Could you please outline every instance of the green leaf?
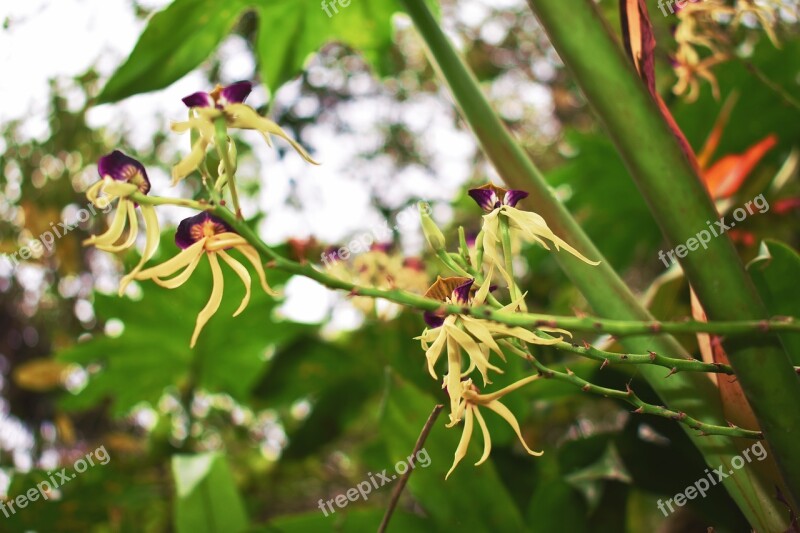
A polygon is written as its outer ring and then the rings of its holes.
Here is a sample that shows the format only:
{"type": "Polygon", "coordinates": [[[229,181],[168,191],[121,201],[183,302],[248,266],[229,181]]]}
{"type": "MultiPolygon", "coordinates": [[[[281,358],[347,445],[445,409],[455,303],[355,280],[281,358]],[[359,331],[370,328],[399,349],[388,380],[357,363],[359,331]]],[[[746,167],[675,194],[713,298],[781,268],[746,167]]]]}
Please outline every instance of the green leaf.
{"type": "Polygon", "coordinates": [[[224,456],[216,452],[197,455],[175,455],[172,460],[172,470],[176,488],[175,528],[178,533],[209,533],[228,532],[235,533],[247,529],[248,521],[243,503],[238,493],[224,456]]]}
{"type": "Polygon", "coordinates": [[[337,0],[326,0],[327,12],[318,0],[294,0],[286,1],[265,2],[255,8],[260,19],[257,41],[257,49],[260,60],[260,71],[263,83],[273,92],[283,84],[301,71],[308,57],[330,41],[341,42],[360,51],[368,62],[380,73],[386,72],[384,59],[392,43],[392,29],[391,16],[401,9],[395,0],[345,0],[346,6],[339,4],[337,0]]]}
{"type": "MultiPolygon", "coordinates": [[[[747,267],[759,293],[771,316],[800,316],[800,285],[798,281],[800,277],[800,255],[787,245],[773,240],[764,240],[761,245],[759,256],[753,259],[747,267]]],[[[792,333],[781,334],[781,336],[794,365],[800,365],[800,334],[792,333]]]]}
{"type": "MultiPolygon", "coordinates": [[[[251,530],[251,533],[327,533],[333,531],[340,533],[357,533],[376,530],[381,522],[385,509],[339,509],[334,506],[336,514],[326,516],[321,510],[297,515],[286,515],[278,517],[265,526],[251,530]]],[[[407,531],[425,531],[426,522],[423,518],[398,509],[393,513],[388,531],[402,532],[407,531]]]]}
{"type": "Polygon", "coordinates": [[[127,60],[112,76],[97,98],[97,103],[115,102],[133,95],[164,88],[191,71],[203,62],[217,47],[222,40],[230,31],[247,4],[244,0],[233,0],[225,2],[210,0],[177,0],[152,17],[127,60]]]}
{"type": "MultiPolygon", "coordinates": [[[[478,467],[472,465],[479,457],[482,446],[480,431],[476,424],[468,454],[448,480],[443,479],[452,464],[453,456],[461,436],[463,425],[448,429],[444,427],[447,415],[444,411],[436,422],[423,447],[429,458],[429,466],[425,467],[422,460],[409,479],[408,489],[441,530],[467,529],[472,532],[491,531],[528,531],[519,511],[490,461],[478,467]]],[[[393,374],[382,421],[382,433],[390,455],[400,461],[408,457],[436,401],[412,385],[393,374]]],[[[520,455],[519,461],[537,460],[528,456],[520,455]]]]}

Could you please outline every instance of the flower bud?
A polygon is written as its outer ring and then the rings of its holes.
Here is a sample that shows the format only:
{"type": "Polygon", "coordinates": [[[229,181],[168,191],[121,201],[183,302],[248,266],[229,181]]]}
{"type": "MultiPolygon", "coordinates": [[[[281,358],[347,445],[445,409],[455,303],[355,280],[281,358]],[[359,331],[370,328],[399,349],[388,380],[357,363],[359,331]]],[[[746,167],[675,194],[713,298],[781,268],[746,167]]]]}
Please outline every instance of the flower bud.
{"type": "Polygon", "coordinates": [[[435,251],[444,251],[446,246],[445,239],[443,234],[431,217],[431,209],[429,204],[425,202],[418,203],[418,208],[420,213],[422,229],[426,239],[431,247],[435,251]]]}

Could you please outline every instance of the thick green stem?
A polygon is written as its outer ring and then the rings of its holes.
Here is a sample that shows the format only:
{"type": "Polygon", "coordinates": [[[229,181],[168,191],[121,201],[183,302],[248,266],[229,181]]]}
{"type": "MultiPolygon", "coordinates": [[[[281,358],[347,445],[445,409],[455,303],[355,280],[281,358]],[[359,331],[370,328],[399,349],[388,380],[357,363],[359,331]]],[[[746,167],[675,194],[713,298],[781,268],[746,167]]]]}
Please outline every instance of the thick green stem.
{"type": "Polygon", "coordinates": [[[138,204],[158,206],[159,205],[171,205],[190,208],[198,210],[207,210],[213,207],[203,201],[197,201],[185,199],[149,196],[139,192],[136,192],[130,195],[130,198],[138,204]]]}
{"type": "MultiPolygon", "coordinates": [[[[526,189],[533,194],[526,200],[546,220],[553,231],[592,259],[603,259],[599,252],[561,203],[556,199],[544,178],[492,109],[473,75],[458,56],[422,0],[401,0],[427,46],[433,63],[449,86],[463,116],[474,132],[484,151],[506,183],[516,188],[526,189]]],[[[651,316],[605,260],[598,267],[591,267],[568,254],[560,253],[555,255],[564,270],[599,315],[626,320],[653,320],[651,316]]],[[[702,420],[711,422],[724,420],[718,389],[706,376],[686,373],[676,375],[665,381],[658,368],[643,366],[640,372],[670,409],[693,412],[702,420]]],[[[773,487],[763,481],[749,464],[736,477],[723,480],[724,485],[753,525],[764,531],[785,529],[784,509],[773,498],[773,487]]],[[[686,432],[711,468],[728,463],[739,451],[734,440],[726,437],[700,437],[693,431],[686,432]]],[[[625,340],[625,349],[641,353],[651,350],[661,353],[686,354],[680,344],[673,338],[652,336],[625,340]]],[[[563,22],[568,23],[574,15],[566,14],[563,22]]]]}
{"type": "MultiPolygon", "coordinates": [[[[697,243],[698,234],[703,231],[710,237],[708,225],[720,217],[706,189],[644,84],[638,76],[591,0],[528,0],[559,54],[603,122],[666,237],[673,246],[685,248],[678,257],[710,320],[755,320],[768,317],[766,311],[729,238],[724,235],[711,239],[708,245],[686,254],[686,246],[691,238],[697,243]]],[[[800,498],[800,459],[796,438],[800,431],[800,385],[789,359],[776,338],[766,336],[758,341],[741,342],[734,339],[723,342],[728,358],[770,444],[775,458],[795,502],[800,498]]]]}

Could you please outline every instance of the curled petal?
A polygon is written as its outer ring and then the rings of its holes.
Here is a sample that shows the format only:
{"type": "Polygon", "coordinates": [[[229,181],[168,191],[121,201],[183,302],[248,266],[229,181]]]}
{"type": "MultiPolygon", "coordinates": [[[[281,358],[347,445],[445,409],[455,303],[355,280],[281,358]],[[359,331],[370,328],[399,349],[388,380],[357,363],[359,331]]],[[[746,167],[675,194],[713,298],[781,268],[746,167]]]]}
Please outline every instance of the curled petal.
{"type": "Polygon", "coordinates": [[[201,164],[205,157],[207,149],[210,143],[201,136],[194,144],[190,153],[172,168],[172,185],[175,185],[195,170],[201,164]]]}
{"type": "Polygon", "coordinates": [[[218,253],[223,260],[230,266],[243,282],[245,289],[245,294],[239,307],[233,314],[234,317],[238,316],[247,306],[249,302],[251,293],[251,276],[245,267],[239,262],[233,258],[224,251],[219,251],[218,253]]]}
{"type": "Polygon", "coordinates": [[[452,466],[444,478],[447,479],[459,463],[465,456],[467,452],[473,428],[473,407],[467,407],[465,415],[464,427],[460,441],[454,455],[454,461],[452,466]]]}
{"type": "Polygon", "coordinates": [[[279,293],[270,288],[267,282],[266,275],[261,262],[257,251],[251,245],[244,245],[235,247],[250,261],[257,273],[262,287],[265,292],[271,296],[275,297],[279,296],[279,293]]]}
{"type": "Polygon", "coordinates": [[[479,466],[487,460],[490,454],[491,450],[491,441],[490,434],[486,425],[485,421],[478,408],[474,408],[474,413],[482,432],[482,436],[484,441],[484,449],[483,454],[479,460],[475,464],[475,466],[479,466]]]}
{"type": "Polygon", "coordinates": [[[443,329],[439,329],[439,334],[434,342],[426,350],[425,355],[429,372],[432,377],[438,380],[438,378],[435,372],[434,367],[444,348],[447,338],[447,336],[443,329]]]}
{"type": "Polygon", "coordinates": [[[522,436],[520,427],[515,417],[507,407],[498,401],[492,401],[484,405],[488,408],[500,415],[512,428],[525,449],[530,455],[537,456],[543,455],[543,452],[537,452],[530,449],[527,445],[522,436]]]}
{"type": "Polygon", "coordinates": [[[455,326],[449,325],[444,326],[450,338],[452,338],[460,346],[464,348],[475,363],[478,370],[483,378],[485,384],[489,384],[492,382],[488,379],[487,370],[493,370],[499,373],[503,373],[503,370],[488,362],[487,358],[483,353],[475,340],[467,333],[455,326]]]}
{"type": "Polygon", "coordinates": [[[505,355],[492,336],[491,332],[487,326],[487,322],[481,320],[468,317],[462,317],[462,322],[467,331],[489,349],[498,354],[501,359],[505,361],[505,355]]]}
{"type": "Polygon", "coordinates": [[[450,400],[451,414],[450,412],[451,422],[448,426],[449,428],[460,420],[459,409],[459,405],[461,402],[461,393],[462,389],[461,374],[462,364],[460,350],[456,342],[452,338],[447,337],[448,372],[445,378],[446,389],[450,400]]]}
{"type": "Polygon", "coordinates": [[[271,144],[269,135],[273,134],[278,136],[289,142],[298,154],[310,163],[317,165],[320,164],[314,160],[303,147],[288,135],[285,131],[272,121],[257,114],[255,110],[244,104],[231,104],[226,106],[225,110],[232,118],[230,122],[230,126],[235,128],[248,129],[259,131],[265,139],[268,144],[271,144]]]}
{"type": "MultiPolygon", "coordinates": [[[[105,251],[115,253],[130,248],[134,243],[138,234],[138,217],[133,202],[128,201],[124,203],[127,213],[127,219],[129,222],[129,231],[127,239],[121,245],[103,244],[94,243],[97,248],[105,251]]],[[[122,204],[121,204],[118,209],[122,209],[122,204]]]]}
{"type": "Polygon", "coordinates": [[[143,270],[136,275],[135,279],[139,280],[155,278],[164,278],[172,275],[179,270],[192,262],[196,256],[202,255],[204,252],[203,247],[205,243],[205,238],[185,249],[175,256],[162,264],[143,270]]]}
{"type": "Polygon", "coordinates": [[[473,305],[479,306],[484,304],[489,293],[491,289],[491,282],[494,272],[494,265],[493,263],[489,265],[489,270],[484,280],[484,282],[476,293],[473,299],[473,305]]]}
{"type": "Polygon", "coordinates": [[[247,242],[244,238],[234,233],[224,233],[226,234],[216,235],[210,238],[207,243],[206,248],[209,251],[215,251],[224,250],[235,247],[246,246],[247,242]]]}
{"type": "Polygon", "coordinates": [[[544,219],[539,215],[535,213],[526,211],[521,211],[509,206],[504,206],[501,211],[508,217],[512,227],[521,230],[522,233],[530,238],[542,237],[552,242],[555,246],[557,250],[562,248],[584,262],[593,265],[599,264],[599,261],[592,261],[583,256],[581,253],[554,234],[547,225],[544,219]]]}
{"type": "Polygon", "coordinates": [[[208,256],[211,267],[213,283],[212,288],[212,292],[208,302],[201,312],[198,315],[195,328],[190,343],[190,347],[194,347],[198,337],[203,328],[210,318],[215,314],[219,307],[222,299],[224,284],[224,278],[218,260],[215,253],[209,253],[208,256]]]}
{"type": "Polygon", "coordinates": [[[82,243],[86,246],[91,245],[101,245],[103,246],[110,245],[119,240],[124,230],[126,220],[128,216],[127,201],[121,201],[114,215],[113,221],[106,232],[98,236],[93,235],[82,243]]]}
{"type": "Polygon", "coordinates": [[[525,198],[529,196],[529,193],[525,191],[512,189],[512,190],[507,191],[503,200],[503,203],[508,206],[515,207],[518,202],[525,198]]]}
{"type": "Polygon", "coordinates": [[[167,279],[163,279],[159,277],[153,277],[152,280],[159,286],[169,289],[173,289],[181,286],[189,279],[197,267],[204,254],[202,252],[195,255],[181,273],[174,277],[167,279]]]}
{"type": "Polygon", "coordinates": [[[92,185],[86,190],[85,194],[87,199],[94,205],[103,208],[97,204],[97,198],[101,190],[104,183],[104,180],[101,179],[92,185]]]}
{"type": "Polygon", "coordinates": [[[157,215],[154,207],[150,205],[141,205],[140,208],[144,220],[146,232],[146,241],[144,251],[137,265],[125,276],[121,280],[119,291],[120,297],[124,293],[127,286],[135,277],[138,272],[142,269],[145,263],[151,259],[158,247],[160,240],[160,233],[157,215]]]}

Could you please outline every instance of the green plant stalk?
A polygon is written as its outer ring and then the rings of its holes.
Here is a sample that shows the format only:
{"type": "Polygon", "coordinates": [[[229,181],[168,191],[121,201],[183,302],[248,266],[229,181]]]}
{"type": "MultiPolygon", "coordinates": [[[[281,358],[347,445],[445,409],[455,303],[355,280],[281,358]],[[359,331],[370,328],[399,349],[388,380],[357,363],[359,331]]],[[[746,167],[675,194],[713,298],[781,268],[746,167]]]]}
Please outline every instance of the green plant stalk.
{"type": "Polygon", "coordinates": [[[235,213],[238,219],[242,218],[235,176],[234,166],[230,158],[227,148],[228,138],[226,121],[224,117],[220,117],[215,122],[215,144],[217,152],[224,166],[228,186],[230,191],[235,213]]]}
{"type": "Polygon", "coordinates": [[[633,412],[637,414],[646,414],[671,419],[679,422],[703,436],[718,435],[741,438],[760,439],[764,436],[758,431],[747,430],[734,426],[719,426],[705,423],[690,416],[686,413],[673,411],[661,406],[650,404],[640,399],[628,385],[626,392],[597,385],[583,379],[567,368],[565,373],[551,369],[540,362],[531,354],[527,346],[523,349],[518,348],[511,342],[503,341],[503,345],[510,349],[514,353],[531,362],[534,366],[543,376],[566,382],[576,386],[585,392],[626,401],[637,408],[633,412]]]}
{"type": "MultiPolygon", "coordinates": [[[[554,46],[604,124],[668,241],[676,246],[687,242],[719,217],[711,197],[663,117],[651,95],[605,24],[594,3],[588,0],[528,0],[554,46]]],[[[729,360],[771,446],[772,452],[794,501],[800,501],[800,456],[796,439],[800,431],[800,385],[787,354],[775,339],[765,338],[760,343],[740,342],[734,339],[723,341],[729,360]]],[[[707,246],[678,258],[710,320],[746,320],[766,318],[768,314],[727,235],[720,235],[709,242],[707,246]]]]}
{"type": "MultiPolygon", "coordinates": [[[[500,217],[500,227],[502,250],[505,264],[505,268],[512,281],[511,285],[509,287],[512,302],[515,302],[519,300],[521,296],[521,291],[514,280],[513,267],[513,256],[508,218],[504,217],[500,217]]],[[[521,309],[525,309],[524,305],[521,309]]]]}
{"type": "MultiPolygon", "coordinates": [[[[533,193],[527,200],[547,221],[552,230],[590,258],[602,260],[602,256],[563,205],[556,199],[544,178],[492,109],[482,92],[475,77],[458,56],[422,0],[401,0],[425,42],[434,66],[449,86],[463,116],[474,132],[484,151],[506,183],[516,188],[526,189],[533,193]]],[[[555,254],[563,269],[599,315],[624,320],[652,320],[652,316],[639,303],[636,298],[606,261],[594,268],[567,254],[555,254]]],[[[666,405],[675,410],[693,412],[700,420],[714,422],[724,418],[717,388],[705,375],[679,374],[665,381],[658,370],[644,365],[640,372],[666,405]]],[[[783,516],[784,510],[772,498],[772,487],[765,484],[749,464],[735,476],[724,480],[723,484],[751,523],[763,531],[786,529],[787,523],[783,516]]],[[[739,452],[734,440],[726,437],[701,437],[687,429],[688,435],[712,469],[728,461],[739,452]]],[[[633,352],[644,352],[651,350],[661,353],[686,354],[674,337],[652,336],[625,340],[625,348],[633,352]]]]}

